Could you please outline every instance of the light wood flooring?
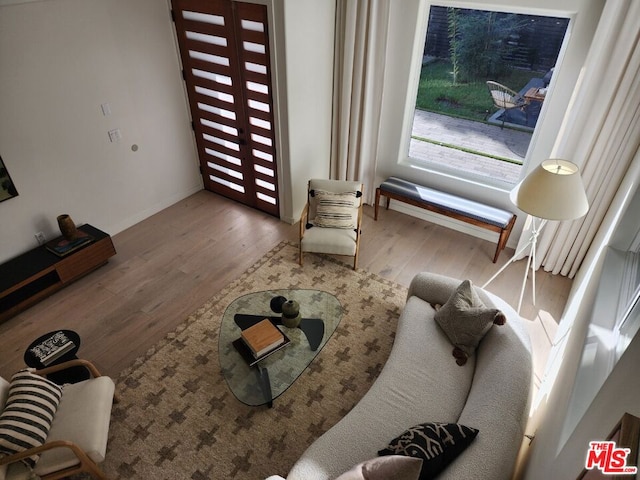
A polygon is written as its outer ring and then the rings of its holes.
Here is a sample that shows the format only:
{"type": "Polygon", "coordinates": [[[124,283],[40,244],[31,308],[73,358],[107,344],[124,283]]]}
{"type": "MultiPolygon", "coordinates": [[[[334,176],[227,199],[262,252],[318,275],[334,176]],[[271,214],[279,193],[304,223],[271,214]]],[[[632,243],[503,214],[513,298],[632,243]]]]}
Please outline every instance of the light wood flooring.
{"type": "MultiPolygon", "coordinates": [[[[108,264],[13,318],[0,325],[0,376],[7,377],[24,366],[22,358],[25,349],[33,339],[49,331],[66,328],[77,331],[83,339],[79,355],[93,361],[103,373],[114,377],[184,320],[202,304],[284,239],[297,243],[298,225],[289,225],[275,218],[206,191],[201,191],[113,237],[117,253],[108,264]]],[[[483,284],[514,252],[509,249],[503,251],[497,264],[492,263],[495,244],[391,210],[382,209],[377,222],[373,220],[373,207],[365,206],[359,267],[406,286],[417,272],[431,271],[483,284]]],[[[538,380],[571,284],[569,279],[540,271],[537,275],[537,306],[532,306],[530,284],[525,295],[521,315],[529,321],[538,380]]],[[[526,261],[520,261],[510,267],[487,287],[512,305],[516,306],[526,261]]]]}

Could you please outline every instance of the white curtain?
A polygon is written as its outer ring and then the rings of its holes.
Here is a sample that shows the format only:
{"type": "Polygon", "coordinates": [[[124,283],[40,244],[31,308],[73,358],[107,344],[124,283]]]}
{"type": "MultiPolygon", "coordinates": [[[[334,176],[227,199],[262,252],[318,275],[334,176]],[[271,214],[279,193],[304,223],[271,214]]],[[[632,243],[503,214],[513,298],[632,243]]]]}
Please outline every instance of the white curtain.
{"type": "Polygon", "coordinates": [[[536,268],[542,265],[546,271],[573,277],[578,269],[640,144],[640,0],[608,0],[606,4],[569,109],[555,147],[552,157],[572,160],[579,165],[590,205],[590,209],[586,216],[573,222],[550,222],[539,238],[536,268]]]}
{"type": "Polygon", "coordinates": [[[379,129],[389,12],[389,0],[338,0],[336,10],[335,61],[331,164],[331,178],[342,180],[358,180],[364,183],[364,202],[373,204],[375,186],[376,154],[379,129]]]}

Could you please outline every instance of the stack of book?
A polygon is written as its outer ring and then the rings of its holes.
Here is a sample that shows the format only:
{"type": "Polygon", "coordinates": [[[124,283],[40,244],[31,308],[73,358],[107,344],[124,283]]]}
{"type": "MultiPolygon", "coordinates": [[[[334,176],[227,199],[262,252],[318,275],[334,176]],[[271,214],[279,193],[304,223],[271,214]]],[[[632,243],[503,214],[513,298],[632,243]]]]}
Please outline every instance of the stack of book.
{"type": "Polygon", "coordinates": [[[242,331],[241,337],[246,345],[250,349],[253,356],[257,359],[276,349],[285,343],[285,337],[281,331],[268,319],[264,319],[256,324],[242,331]]]}
{"type": "Polygon", "coordinates": [[[46,367],[56,360],[73,349],[75,345],[61,330],[32,348],[29,351],[46,367]]]}
{"type": "Polygon", "coordinates": [[[60,237],[45,244],[46,249],[59,256],[63,257],[77,250],[83,246],[94,241],[94,237],[78,229],[75,239],[68,240],[63,237],[60,237]]]}

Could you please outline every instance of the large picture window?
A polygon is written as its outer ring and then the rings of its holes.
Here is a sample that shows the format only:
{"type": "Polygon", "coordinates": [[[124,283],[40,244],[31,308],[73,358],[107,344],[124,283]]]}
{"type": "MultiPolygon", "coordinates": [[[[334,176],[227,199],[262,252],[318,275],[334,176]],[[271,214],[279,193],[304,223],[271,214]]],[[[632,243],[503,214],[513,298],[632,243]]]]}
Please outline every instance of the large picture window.
{"type": "Polygon", "coordinates": [[[407,146],[409,157],[432,168],[463,177],[473,177],[489,183],[499,182],[513,185],[519,180],[537,123],[541,121],[545,103],[552,100],[552,81],[569,22],[568,18],[528,15],[505,12],[432,6],[429,11],[411,135],[407,146]]]}

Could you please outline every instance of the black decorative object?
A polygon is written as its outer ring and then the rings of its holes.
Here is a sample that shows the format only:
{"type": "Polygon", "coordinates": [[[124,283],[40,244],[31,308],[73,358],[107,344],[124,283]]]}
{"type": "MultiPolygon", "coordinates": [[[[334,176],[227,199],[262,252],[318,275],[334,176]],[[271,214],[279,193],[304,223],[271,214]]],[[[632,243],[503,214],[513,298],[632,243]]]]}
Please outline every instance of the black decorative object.
{"type": "Polygon", "coordinates": [[[272,311],[279,314],[282,313],[282,308],[283,304],[287,301],[286,297],[282,296],[276,296],[271,299],[270,303],[270,307],[272,311]]]}
{"type": "Polygon", "coordinates": [[[15,186],[3,161],[0,156],[0,202],[14,197],[18,195],[18,193],[15,186]]]}

